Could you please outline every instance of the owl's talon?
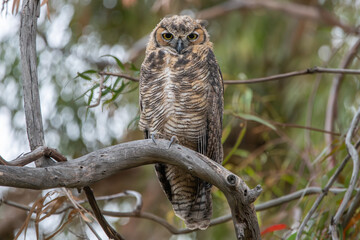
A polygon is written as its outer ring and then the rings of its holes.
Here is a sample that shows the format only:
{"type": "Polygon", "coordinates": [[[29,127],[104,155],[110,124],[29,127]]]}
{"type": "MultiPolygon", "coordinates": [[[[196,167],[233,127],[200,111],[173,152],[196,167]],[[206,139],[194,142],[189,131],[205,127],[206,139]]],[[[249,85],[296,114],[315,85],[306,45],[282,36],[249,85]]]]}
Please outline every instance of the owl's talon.
{"type": "Polygon", "coordinates": [[[174,143],[178,143],[179,141],[177,137],[176,136],[172,136],[170,140],[170,142],[168,146],[168,150],[172,145],[174,143]]]}
{"type": "Polygon", "coordinates": [[[156,140],[155,136],[156,138],[156,133],[151,133],[151,139],[155,145],[157,145],[156,140]]]}

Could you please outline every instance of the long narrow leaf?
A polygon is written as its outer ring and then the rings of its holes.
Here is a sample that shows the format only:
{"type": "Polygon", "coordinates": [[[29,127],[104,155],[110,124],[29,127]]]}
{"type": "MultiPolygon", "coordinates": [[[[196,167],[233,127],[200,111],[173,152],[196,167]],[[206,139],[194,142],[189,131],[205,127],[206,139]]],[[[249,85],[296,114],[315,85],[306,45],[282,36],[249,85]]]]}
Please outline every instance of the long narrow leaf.
{"type": "Polygon", "coordinates": [[[222,164],[223,165],[225,165],[231,157],[237,150],[243,139],[245,135],[247,126],[245,121],[245,124],[240,132],[235,144],[229,153],[225,158],[222,164]]]}
{"type": "Polygon", "coordinates": [[[276,130],[276,127],[272,124],[265,120],[257,116],[249,114],[241,113],[236,113],[233,115],[236,115],[241,118],[246,120],[253,121],[257,122],[266,126],[274,130],[276,130]]]}
{"type": "Polygon", "coordinates": [[[80,77],[88,81],[92,80],[91,79],[91,78],[83,73],[78,73],[80,72],[76,73],[79,74],[74,78],[80,77]]]}
{"type": "Polygon", "coordinates": [[[116,62],[119,67],[123,70],[125,70],[125,67],[121,61],[116,57],[112,55],[108,55],[110,54],[101,56],[102,57],[112,57],[116,62]]]}

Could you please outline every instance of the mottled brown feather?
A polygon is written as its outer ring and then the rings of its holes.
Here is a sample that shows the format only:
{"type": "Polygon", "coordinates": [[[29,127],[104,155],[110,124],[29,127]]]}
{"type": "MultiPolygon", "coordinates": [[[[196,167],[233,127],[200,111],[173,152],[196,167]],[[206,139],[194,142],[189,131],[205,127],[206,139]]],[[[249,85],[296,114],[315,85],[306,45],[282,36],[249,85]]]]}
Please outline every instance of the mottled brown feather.
{"type": "MultiPolygon", "coordinates": [[[[176,136],[180,144],[203,154],[220,164],[223,159],[223,151],[221,143],[223,103],[223,82],[220,69],[214,55],[207,31],[200,22],[187,16],[174,16],[169,18],[165,18],[156,26],[151,35],[147,46],[145,59],[141,67],[140,84],[140,104],[141,112],[139,126],[141,130],[145,132],[148,138],[152,132],[160,138],[170,139],[172,136],[176,136]],[[163,33],[172,34],[171,40],[164,39],[163,33]],[[198,37],[194,41],[188,37],[192,33],[198,37]],[[177,49],[179,39],[182,39],[181,50],[177,49]]],[[[182,169],[172,165],[156,164],[155,168],[160,182],[177,215],[185,221],[187,227],[192,228],[207,229],[212,213],[211,185],[194,176],[182,169]]]]}

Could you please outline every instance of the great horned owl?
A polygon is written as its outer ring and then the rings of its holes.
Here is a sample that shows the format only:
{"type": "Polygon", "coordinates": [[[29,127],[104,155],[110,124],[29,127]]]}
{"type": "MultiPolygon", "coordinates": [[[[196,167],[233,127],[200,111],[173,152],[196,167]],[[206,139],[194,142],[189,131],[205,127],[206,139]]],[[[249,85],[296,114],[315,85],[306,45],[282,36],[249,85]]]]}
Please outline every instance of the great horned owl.
{"type": "MultiPolygon", "coordinates": [[[[146,56],[141,66],[140,87],[140,108],[141,112],[139,126],[147,139],[154,133],[160,137],[169,140],[176,136],[180,144],[205,155],[216,162],[221,163],[223,159],[223,150],[221,142],[222,130],[223,96],[223,82],[220,70],[212,49],[212,44],[209,40],[209,36],[202,21],[195,20],[188,16],[172,16],[162,20],[151,33],[149,42],[146,49],[146,56]]],[[[212,212],[211,185],[194,176],[190,173],[176,166],[164,164],[156,164],[155,169],[164,191],[170,201],[177,216],[184,220],[189,229],[206,229],[209,225],[212,212]]]]}

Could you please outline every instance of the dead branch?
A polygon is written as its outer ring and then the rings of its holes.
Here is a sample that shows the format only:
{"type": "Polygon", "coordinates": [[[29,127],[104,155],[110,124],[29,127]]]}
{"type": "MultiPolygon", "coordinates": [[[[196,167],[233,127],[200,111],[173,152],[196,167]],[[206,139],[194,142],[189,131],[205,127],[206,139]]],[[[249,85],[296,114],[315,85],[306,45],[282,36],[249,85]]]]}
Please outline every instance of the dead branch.
{"type": "Polygon", "coordinates": [[[44,189],[60,187],[77,188],[87,186],[93,183],[118,172],[118,171],[152,163],[159,162],[176,165],[186,170],[191,172],[198,177],[216,186],[223,192],[226,197],[232,213],[237,239],[260,239],[260,233],[253,203],[262,191],[260,185],[251,190],[243,180],[220,165],[212,161],[200,154],[182,146],[177,144],[168,149],[169,141],[161,139],[157,140],[157,146],[150,139],[129,142],[98,150],[71,161],[66,162],[56,163],[52,166],[36,168],[9,166],[0,166],[0,185],[24,188],[37,189],[44,189]]]}
{"type": "Polygon", "coordinates": [[[43,146],[40,146],[33,151],[25,154],[11,161],[6,161],[5,159],[1,159],[0,164],[4,165],[13,166],[24,166],[30,163],[35,161],[40,158],[44,156],[48,158],[52,158],[57,161],[59,162],[63,162],[67,161],[67,159],[55,149],[43,146]]]}

